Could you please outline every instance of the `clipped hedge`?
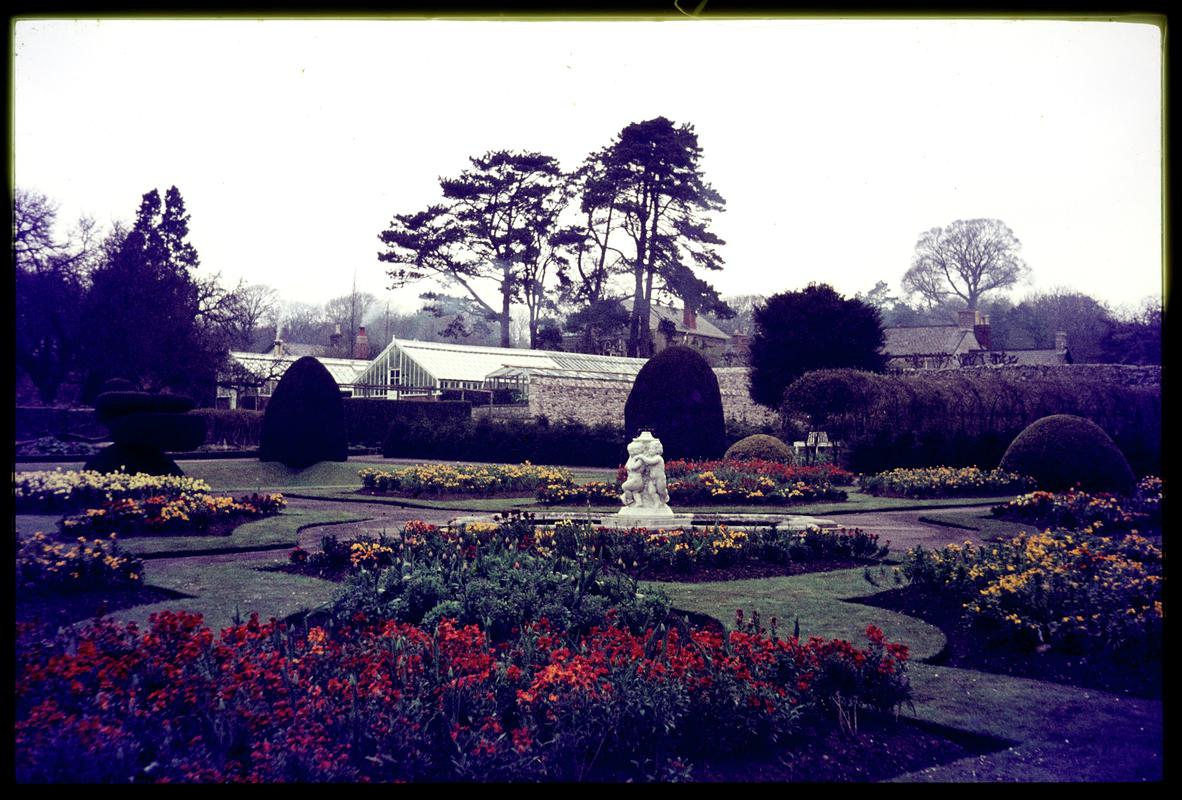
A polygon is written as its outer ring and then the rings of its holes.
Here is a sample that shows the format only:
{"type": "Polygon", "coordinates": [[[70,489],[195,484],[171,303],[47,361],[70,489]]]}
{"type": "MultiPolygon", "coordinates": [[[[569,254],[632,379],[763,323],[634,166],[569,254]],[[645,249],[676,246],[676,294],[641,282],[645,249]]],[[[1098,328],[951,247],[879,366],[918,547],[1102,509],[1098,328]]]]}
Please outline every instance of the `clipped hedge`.
{"type": "Polygon", "coordinates": [[[343,402],[346,432],[349,443],[376,446],[382,445],[387,440],[391,424],[397,421],[418,425],[448,425],[470,421],[472,404],[465,401],[431,401],[393,400],[382,398],[345,398],[343,402]]]}
{"type": "Polygon", "coordinates": [[[730,446],[726,452],[724,458],[741,460],[748,459],[760,459],[787,462],[792,459],[792,451],[785,443],[773,436],[765,434],[756,434],[744,438],[730,446]]]}
{"type": "Polygon", "coordinates": [[[196,402],[193,398],[182,395],[158,394],[130,391],[111,391],[99,395],[95,402],[95,414],[97,419],[104,422],[138,413],[183,414],[195,408],[196,402]]]}
{"type": "Polygon", "coordinates": [[[410,419],[398,419],[391,423],[382,454],[388,458],[425,458],[500,463],[520,463],[526,461],[537,464],[616,467],[625,459],[625,438],[622,429],[605,425],[589,426],[576,422],[550,423],[544,419],[499,421],[484,418],[477,421],[452,419],[438,422],[410,419]]]}
{"type": "Polygon", "coordinates": [[[260,445],[260,460],[276,461],[292,468],[302,469],[322,461],[347,461],[347,450],[342,401],[337,384],[324,366],[314,357],[303,357],[296,361],[286,372],[277,386],[264,414],[260,445]]]}
{"type": "Polygon", "coordinates": [[[997,467],[1010,442],[1028,425],[1041,417],[1066,413],[1092,420],[1114,440],[1137,474],[1159,474],[1161,463],[1161,383],[1124,383],[1117,372],[1081,367],[1065,367],[1031,373],[1020,369],[985,368],[882,375],[850,370],[823,370],[807,373],[788,387],[782,412],[790,419],[805,419],[810,430],[827,430],[831,439],[843,441],[845,465],[852,470],[871,474],[899,467],[972,466],[997,467]]]}
{"type": "Polygon", "coordinates": [[[191,416],[196,416],[205,420],[206,428],[206,441],[211,444],[225,444],[240,448],[253,448],[258,446],[260,442],[264,413],[260,411],[244,409],[211,409],[205,408],[189,412],[191,416]]]}
{"type": "Polygon", "coordinates": [[[1131,494],[1136,481],[1127,460],[1103,430],[1090,420],[1066,414],[1049,416],[1036,421],[1021,432],[1006,451],[1001,461],[1001,468],[1033,476],[1041,490],[1062,491],[1078,486],[1086,491],[1113,492],[1120,494],[1131,494]]]}
{"type": "Polygon", "coordinates": [[[625,406],[625,429],[629,440],[647,429],[662,442],[665,458],[707,459],[720,457],[727,447],[724,415],[717,376],[701,354],[689,347],[673,346],[665,349],[647,361],[637,375],[625,406]]]}

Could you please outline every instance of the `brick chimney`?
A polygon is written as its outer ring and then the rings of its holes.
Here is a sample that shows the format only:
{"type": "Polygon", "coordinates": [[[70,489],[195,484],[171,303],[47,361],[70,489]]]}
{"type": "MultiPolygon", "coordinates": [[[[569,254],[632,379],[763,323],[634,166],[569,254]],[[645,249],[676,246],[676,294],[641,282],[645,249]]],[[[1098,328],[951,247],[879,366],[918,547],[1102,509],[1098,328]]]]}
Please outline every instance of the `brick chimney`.
{"type": "Polygon", "coordinates": [[[965,309],[958,312],[958,327],[962,330],[971,330],[980,323],[980,314],[974,309],[965,309]]]}
{"type": "Polygon", "coordinates": [[[972,327],[976,338],[983,350],[991,350],[991,327],[988,315],[978,315],[978,322],[972,327]]]}
{"type": "Polygon", "coordinates": [[[369,349],[368,338],[365,327],[361,326],[355,339],[353,357],[354,359],[365,360],[369,360],[369,349]]]}
{"type": "Polygon", "coordinates": [[[696,330],[696,313],[687,306],[683,308],[683,326],[687,329],[692,330],[696,330]]]}
{"type": "Polygon", "coordinates": [[[1055,340],[1054,349],[1058,351],[1062,351],[1067,349],[1067,333],[1063,331],[1057,331],[1055,334],[1055,340]]]}

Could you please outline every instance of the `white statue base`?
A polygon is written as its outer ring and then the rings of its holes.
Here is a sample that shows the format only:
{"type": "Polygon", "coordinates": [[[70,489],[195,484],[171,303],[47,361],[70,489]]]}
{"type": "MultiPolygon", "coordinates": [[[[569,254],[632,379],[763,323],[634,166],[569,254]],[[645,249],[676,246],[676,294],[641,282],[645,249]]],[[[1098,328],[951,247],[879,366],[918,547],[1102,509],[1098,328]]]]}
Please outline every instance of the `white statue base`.
{"type": "Polygon", "coordinates": [[[662,444],[648,431],[644,431],[628,445],[627,478],[621,486],[621,501],[624,507],[613,517],[604,517],[602,527],[617,529],[643,528],[672,530],[692,528],[692,514],[676,514],[669,508],[662,444]]]}

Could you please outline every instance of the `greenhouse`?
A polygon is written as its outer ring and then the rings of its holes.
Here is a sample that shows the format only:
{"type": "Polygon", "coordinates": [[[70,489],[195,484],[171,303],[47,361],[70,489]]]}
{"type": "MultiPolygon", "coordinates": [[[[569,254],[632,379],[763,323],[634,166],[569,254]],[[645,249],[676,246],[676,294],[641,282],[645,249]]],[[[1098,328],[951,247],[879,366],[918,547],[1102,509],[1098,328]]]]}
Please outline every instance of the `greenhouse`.
{"type": "Polygon", "coordinates": [[[627,381],[633,380],[647,359],[562,352],[478,346],[449,343],[400,340],[396,339],[372,361],[355,382],[355,396],[397,399],[439,397],[456,393],[459,399],[469,399],[467,395],[487,396],[492,393],[504,398],[506,402],[524,402],[528,395],[529,377],[534,374],[557,375],[627,381]]]}

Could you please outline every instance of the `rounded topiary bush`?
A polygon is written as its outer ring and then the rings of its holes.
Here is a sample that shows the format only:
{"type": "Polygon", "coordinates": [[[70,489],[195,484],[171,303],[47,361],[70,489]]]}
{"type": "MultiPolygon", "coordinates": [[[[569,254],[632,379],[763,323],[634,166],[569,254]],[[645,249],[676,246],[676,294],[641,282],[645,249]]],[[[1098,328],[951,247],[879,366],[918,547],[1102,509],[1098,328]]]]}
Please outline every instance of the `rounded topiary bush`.
{"type": "Polygon", "coordinates": [[[725,458],[741,460],[758,459],[786,462],[791,459],[792,451],[784,442],[774,436],[766,434],[756,434],[746,437],[733,444],[725,453],[725,458]]]}
{"type": "Polygon", "coordinates": [[[630,440],[644,430],[650,430],[655,437],[661,440],[666,460],[677,458],[706,459],[720,457],[726,449],[725,424],[720,392],[716,375],[704,358],[697,352],[687,347],[675,346],[667,348],[649,360],[638,373],[625,405],[625,435],[630,440]]]}
{"type": "Polygon", "coordinates": [[[1061,491],[1077,485],[1087,491],[1102,491],[1126,494],[1131,492],[1135,483],[1135,477],[1125,457],[1105,432],[1091,420],[1071,415],[1053,415],[1034,421],[1013,440],[1000,462],[1001,469],[1031,476],[1042,490],[1061,491]]]}
{"type": "Polygon", "coordinates": [[[322,364],[314,357],[303,357],[290,366],[277,386],[265,410],[260,438],[260,460],[277,461],[294,468],[303,468],[322,461],[347,461],[347,442],[342,399],[336,382],[322,364]]]}

